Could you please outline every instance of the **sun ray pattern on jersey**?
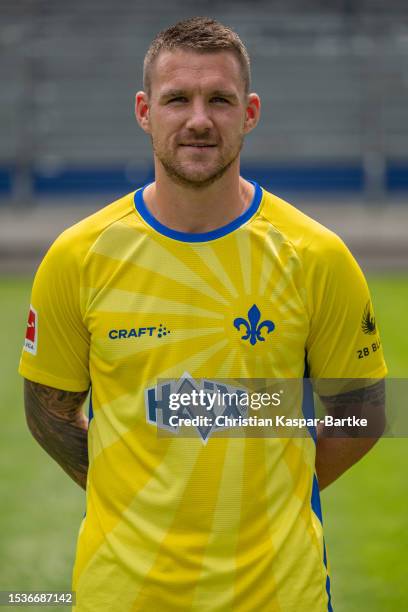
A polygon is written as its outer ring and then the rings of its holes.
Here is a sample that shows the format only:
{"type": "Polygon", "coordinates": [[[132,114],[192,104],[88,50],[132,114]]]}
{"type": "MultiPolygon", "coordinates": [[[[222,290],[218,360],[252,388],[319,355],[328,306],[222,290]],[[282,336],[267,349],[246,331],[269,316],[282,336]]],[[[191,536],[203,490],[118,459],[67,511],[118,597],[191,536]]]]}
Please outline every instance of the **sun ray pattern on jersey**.
{"type": "MultiPolygon", "coordinates": [[[[181,360],[176,362],[167,369],[160,372],[159,378],[176,377],[180,376],[179,372],[184,373],[189,368],[195,375],[202,370],[202,365],[210,360],[212,361],[213,356],[215,355],[226,346],[228,341],[225,339],[211,346],[207,349],[181,360]]],[[[203,373],[201,376],[205,376],[203,373]]]]}
{"type": "MultiPolygon", "coordinates": [[[[146,403],[144,391],[155,386],[158,378],[179,378],[187,372],[196,379],[229,378],[238,387],[243,378],[277,379],[302,377],[307,339],[318,330],[314,311],[323,309],[324,275],[343,253],[331,235],[278,199],[264,193],[263,203],[254,218],[231,234],[203,243],[190,243],[163,236],[140,219],[130,195],[68,231],[52,251],[34,299],[42,299],[44,323],[50,321],[49,348],[56,330],[62,339],[69,324],[76,333],[65,334],[67,366],[57,358],[50,369],[64,381],[79,375],[78,362],[86,376],[89,350],[94,416],[89,429],[90,468],[87,490],[88,508],[79,539],[75,586],[79,585],[80,612],[91,609],[150,610],[216,612],[299,608],[294,602],[302,601],[302,612],[313,612],[327,608],[326,577],[322,561],[322,529],[310,506],[315,453],[311,439],[225,438],[210,436],[205,445],[199,437],[187,438],[167,431],[158,436],[155,410],[160,424],[162,414],[153,394],[146,403]],[[62,290],[49,301],[49,289],[56,277],[62,290]],[[273,321],[274,328],[264,326],[256,331],[263,321],[273,321]],[[122,334],[109,337],[109,330],[122,330],[122,334]],[[260,319],[249,316],[255,305],[260,319]],[[235,319],[246,321],[237,329],[235,319]],[[76,287],[80,289],[80,308],[77,299],[76,287]],[[219,577],[210,578],[215,567],[219,577]],[[232,567],[231,555],[238,556],[232,567]]],[[[347,360],[352,356],[353,337],[333,322],[329,330],[331,346],[340,346],[347,360]]],[[[327,372],[326,345],[321,338],[310,364],[320,372],[327,372]]],[[[329,367],[346,369],[339,359],[330,358],[329,367]]],[[[348,285],[337,268],[334,275],[348,285]]],[[[35,356],[26,354],[27,368],[35,356]]]]}
{"type": "Polygon", "coordinates": [[[217,262],[217,258],[210,244],[202,243],[189,244],[189,257],[182,259],[185,265],[196,274],[198,269],[200,276],[204,282],[204,287],[207,283],[224,298],[226,303],[230,302],[232,296],[237,296],[236,288],[231,283],[225,282],[227,277],[223,273],[222,267],[217,262]],[[209,260],[203,255],[209,255],[209,260]]]}
{"type": "MultiPolygon", "coordinates": [[[[173,255],[170,241],[155,235],[151,239],[158,254],[157,261],[171,261],[164,274],[160,266],[148,265],[139,252],[132,253],[130,266],[118,272],[114,292],[99,294],[97,282],[93,283],[91,293],[84,297],[103,314],[106,323],[115,327],[115,316],[138,312],[134,327],[162,323],[172,332],[164,338],[149,338],[149,345],[143,346],[143,337],[115,343],[95,333],[93,349],[104,355],[105,360],[119,368],[133,356],[147,366],[155,353],[161,354],[161,367],[153,372],[156,378],[177,378],[186,370],[195,378],[226,377],[251,377],[255,371],[259,377],[274,375],[278,363],[281,376],[293,372],[293,358],[289,350],[291,337],[295,345],[302,322],[298,317],[303,305],[292,285],[300,272],[292,247],[278,238],[275,229],[262,240],[262,231],[245,237],[244,244],[235,237],[235,255],[225,251],[220,241],[205,245],[188,245],[190,254],[173,255]],[[242,334],[233,327],[234,317],[245,317],[253,303],[257,303],[262,317],[272,319],[280,332],[258,343],[256,350],[241,339],[242,334]],[[282,341],[283,334],[286,339],[284,348],[282,341]]],[[[259,464],[259,447],[269,442],[261,439],[209,439],[208,444],[231,444],[236,449],[226,456],[227,465],[218,453],[213,472],[218,484],[210,487],[210,499],[201,500],[199,505],[207,504],[206,519],[211,521],[204,530],[206,535],[196,545],[190,575],[193,584],[201,576],[204,582],[199,592],[186,588],[184,593],[170,596],[169,609],[189,608],[195,600],[198,606],[206,598],[204,583],[220,545],[214,534],[226,519],[226,500],[236,498],[242,484],[243,490],[241,512],[234,518],[250,513],[249,500],[255,497],[257,487],[264,487],[265,493],[253,529],[263,533],[262,555],[273,555],[275,543],[272,535],[276,526],[268,513],[268,506],[272,501],[265,484],[273,465],[264,458],[259,464]],[[242,448],[241,463],[237,462],[237,448],[242,448]],[[231,482],[231,470],[236,475],[231,482]]],[[[180,533],[167,523],[144,559],[143,572],[150,572],[151,580],[143,583],[123,581],[129,597],[137,598],[133,608],[142,610],[152,596],[150,585],[158,575],[164,581],[163,564],[180,538],[180,533]]],[[[120,427],[121,413],[116,411],[120,404],[114,400],[115,386],[113,382],[104,399],[103,412],[99,410],[99,418],[111,418],[110,436],[99,443],[104,448],[96,460],[109,462],[120,439],[129,435],[120,427]]],[[[242,525],[233,538],[220,538],[231,552],[236,545],[238,553],[237,571],[240,576],[241,593],[235,591],[237,610],[244,610],[249,597],[245,585],[251,571],[247,556],[249,550],[242,525]]],[[[194,467],[183,499],[191,498],[198,483],[204,481],[204,460],[200,468],[194,467]]],[[[231,562],[226,561],[225,601],[234,594],[233,582],[237,576],[231,573],[231,562]]],[[[110,531],[109,547],[118,545],[115,533],[120,534],[120,540],[127,536],[126,525],[121,521],[110,531]]],[[[190,517],[182,501],[174,516],[174,525],[179,524],[180,516],[190,517]]],[[[138,507],[138,494],[128,505],[129,514],[138,507]]],[[[269,572],[269,585],[260,599],[269,597],[271,576],[269,572]]],[[[101,258],[105,257],[101,243],[95,246],[101,258]]],[[[279,610],[279,601],[269,601],[273,609],[279,610]]],[[[109,548],[102,547],[98,554],[108,554],[109,548]]],[[[129,249],[127,243],[122,238],[121,249],[129,249]]],[[[150,380],[147,370],[142,372],[144,380],[150,380]]],[[[107,265],[113,252],[107,248],[107,265]]],[[[275,440],[275,454],[282,442],[275,440]]],[[[266,572],[269,563],[266,559],[263,566],[266,572]]]]}
{"type": "MultiPolygon", "coordinates": [[[[231,283],[235,286],[236,292],[238,296],[238,301],[244,295],[242,277],[240,269],[240,260],[238,252],[235,248],[231,254],[231,250],[226,250],[222,241],[212,241],[211,246],[215,256],[223,270],[223,274],[229,278],[231,283]]],[[[236,300],[230,300],[230,303],[234,303],[236,300]]]]}
{"type": "MultiPolygon", "coordinates": [[[[122,514],[132,501],[139,490],[143,488],[151,480],[153,472],[147,469],[160,471],[160,466],[166,456],[165,466],[172,456],[166,457],[169,451],[177,454],[177,450],[172,445],[172,439],[164,440],[160,447],[156,449],[156,434],[154,430],[146,430],[144,415],[139,415],[133,429],[129,430],[108,447],[103,449],[91,462],[89,470],[89,478],[93,481],[93,486],[89,492],[87,503],[87,514],[83,523],[80,536],[81,540],[87,544],[80,548],[87,553],[77,558],[74,575],[79,576],[96,551],[104,540],[106,533],[110,532],[122,518],[122,514]],[[119,461],[131,462],[135,448],[142,435],[145,442],[144,451],[147,455],[149,448],[155,448],[155,456],[154,461],[150,455],[148,460],[136,473],[122,472],[119,479],[111,470],[116,466],[124,465],[119,461]],[[109,511],[104,511],[105,507],[95,493],[100,478],[104,480],[104,484],[109,484],[109,492],[115,502],[114,508],[108,503],[109,511]],[[110,461],[110,457],[114,458],[114,462],[110,461]]],[[[95,422],[91,425],[94,429],[95,422]]]]}
{"type": "MultiPolygon", "coordinates": [[[[130,604],[141,585],[145,576],[155,559],[161,543],[166,537],[177,513],[177,506],[170,502],[175,498],[184,499],[187,485],[195,471],[202,448],[201,442],[194,440],[183,440],[184,461],[180,464],[180,440],[165,440],[164,451],[159,454],[157,466],[147,465],[141,477],[137,473],[129,474],[129,479],[134,478],[136,483],[131,482],[132,499],[125,498],[129,505],[110,517],[100,513],[104,508],[100,505],[94,505],[97,516],[93,522],[104,526],[107,521],[108,529],[100,538],[93,541],[86,557],[80,562],[76,571],[76,588],[78,597],[87,586],[81,577],[93,572],[93,563],[97,563],[99,557],[126,559],[126,568],[122,575],[123,587],[121,591],[122,607],[130,604]],[[172,482],[172,488],[162,489],[165,482],[172,482]],[[138,516],[137,524],[131,519],[138,516]],[[155,467],[151,472],[147,468],[155,467]]],[[[109,483],[115,492],[115,475],[110,476],[110,471],[105,469],[121,459],[116,450],[110,449],[103,458],[103,464],[98,469],[100,478],[109,477],[109,483]]],[[[126,441],[131,446],[126,450],[126,442],[121,442],[121,450],[128,453],[130,458],[135,442],[129,435],[126,441]]],[[[102,587],[105,575],[94,575],[94,580],[99,580],[102,587]]],[[[87,550],[88,541],[84,542],[83,550],[87,550]]],[[[144,443],[139,437],[139,448],[144,443]]]]}
{"type": "Polygon", "coordinates": [[[225,298],[217,292],[208,284],[195,272],[188,268],[184,262],[181,256],[176,256],[174,252],[162,245],[161,241],[155,239],[155,247],[157,259],[153,260],[148,249],[144,248],[135,248],[135,230],[123,223],[118,223],[109,229],[109,232],[102,234],[100,238],[93,246],[92,251],[107,256],[121,260],[126,259],[127,263],[135,263],[138,267],[142,268],[151,273],[157,272],[157,261],[165,261],[167,274],[172,279],[177,282],[187,283],[190,288],[194,290],[203,291],[210,297],[220,302],[225,304],[225,298]],[[114,240],[112,233],[117,233],[118,244],[116,250],[111,247],[114,240]],[[103,241],[106,235],[106,242],[103,241]]]}
{"type": "Polygon", "coordinates": [[[146,314],[174,314],[182,316],[187,312],[192,316],[223,319],[223,314],[197,306],[190,305],[183,301],[179,301],[176,294],[171,298],[160,298],[144,293],[136,291],[128,291],[121,289],[111,289],[107,294],[98,294],[98,288],[87,288],[84,292],[85,299],[91,301],[96,308],[101,312],[107,312],[118,313],[116,312],[130,313],[134,312],[146,314]],[[149,302],[154,305],[154,309],[149,309],[149,302]]]}
{"type": "MultiPolygon", "coordinates": [[[[199,372],[203,363],[209,362],[214,354],[227,345],[227,339],[223,338],[217,343],[208,345],[204,344],[202,349],[200,350],[189,341],[185,343],[185,349],[172,358],[171,354],[167,359],[163,361],[162,368],[156,372],[150,377],[146,376],[145,381],[146,386],[150,386],[157,383],[157,379],[173,378],[177,379],[186,371],[191,370],[190,373],[195,372],[199,372]]],[[[105,410],[109,410],[109,404],[117,399],[120,387],[116,387],[115,382],[108,373],[109,384],[104,385],[98,390],[98,394],[95,398],[94,407],[94,415],[98,411],[100,405],[105,405],[105,410]]],[[[133,384],[128,386],[134,387],[133,392],[139,393],[140,387],[139,378],[135,377],[133,384]]],[[[109,417],[114,423],[115,417],[115,411],[109,417]]],[[[145,357],[148,358],[148,350],[145,357]]]]}
{"type": "Polygon", "coordinates": [[[207,262],[212,270],[217,270],[217,277],[218,279],[233,298],[238,298],[238,293],[236,288],[225,270],[216,253],[210,244],[201,244],[198,246],[193,244],[193,247],[198,258],[202,261],[207,262]]]}
{"type": "MultiPolygon", "coordinates": [[[[93,411],[93,418],[90,423],[90,427],[97,429],[92,434],[90,442],[92,445],[92,452],[93,462],[97,459],[100,453],[117,443],[120,439],[131,431],[136,432],[135,428],[144,426],[146,410],[145,405],[144,388],[139,388],[136,394],[128,394],[117,397],[107,402],[99,404],[100,398],[98,396],[98,402],[94,402],[93,411]]],[[[149,428],[149,433],[153,434],[155,429],[149,428]]]]}
{"type": "Polygon", "coordinates": [[[191,369],[191,372],[194,377],[203,378],[213,378],[215,375],[210,373],[217,371],[217,379],[224,377],[227,377],[227,373],[231,368],[236,350],[232,351],[228,350],[228,341],[226,340],[224,344],[218,344],[218,350],[213,353],[213,355],[208,357],[207,359],[191,369]]]}
{"type": "MultiPolygon", "coordinates": [[[[194,375],[209,376],[229,358],[231,376],[249,377],[252,370],[252,362],[256,362],[256,371],[263,376],[272,376],[277,362],[286,364],[288,373],[291,371],[291,360],[279,342],[274,342],[274,337],[268,338],[269,352],[248,356],[248,361],[237,354],[239,335],[234,329],[230,336],[235,342],[220,342],[224,338],[225,329],[216,325],[216,321],[225,320],[224,307],[211,297],[193,299],[197,293],[182,292],[178,283],[174,292],[174,278],[167,278],[156,271],[150,275],[145,292],[130,290],[134,281],[133,277],[121,278],[119,284],[123,289],[117,289],[107,294],[99,296],[94,303],[104,315],[106,322],[111,317],[113,327],[116,314],[107,312],[111,308],[120,305],[120,312],[140,312],[139,317],[158,316],[162,319],[165,314],[167,325],[177,328],[179,321],[183,321],[183,329],[176,334],[161,339],[155,338],[149,339],[149,346],[145,348],[142,341],[134,338],[120,346],[119,342],[114,343],[106,338],[102,339],[95,335],[94,349],[119,363],[132,355],[139,355],[141,359],[148,359],[153,350],[165,351],[169,356],[163,357],[165,372],[172,372],[175,376],[185,369],[186,359],[179,363],[172,356],[182,353],[190,362],[194,352],[200,352],[208,334],[214,336],[213,343],[219,346],[218,351],[209,355],[207,359],[194,369],[194,375]],[[165,293],[171,297],[165,300],[155,295],[155,286],[164,288],[165,293]],[[200,332],[197,331],[197,317],[201,319],[200,332]],[[205,324],[211,322],[212,327],[205,329],[205,324]],[[185,326],[190,317],[191,328],[185,326]],[[170,347],[177,348],[177,351],[169,351],[170,347]],[[208,304],[211,308],[203,308],[208,304]]],[[[287,278],[276,265],[271,265],[269,259],[269,280],[267,286],[273,291],[277,310],[282,306],[293,314],[293,321],[297,321],[299,306],[288,299],[291,288],[287,281],[283,282],[282,278],[287,278]],[[278,294],[276,287],[281,288],[278,294]]],[[[218,246],[206,245],[206,253],[212,253],[212,261],[216,260],[219,266],[221,259],[223,263],[221,276],[227,285],[238,285],[242,288],[252,286],[252,281],[243,279],[241,271],[235,266],[234,258],[225,258],[218,246]]],[[[246,262],[260,261],[251,251],[261,248],[258,238],[247,241],[246,262]]],[[[261,277],[254,266],[247,265],[245,275],[254,276],[254,287],[261,277]]],[[[138,265],[134,264],[139,279],[143,271],[138,265]]],[[[195,258],[200,260],[198,245],[195,245],[195,258]]],[[[296,339],[297,330],[285,334],[296,339]]],[[[262,268],[266,269],[266,257],[262,256],[262,268]]],[[[233,315],[236,311],[231,316],[229,324],[232,330],[233,315]]],[[[271,232],[270,241],[275,236],[276,232],[271,232]]],[[[286,321],[280,321],[281,326],[286,327],[286,321]]],[[[289,327],[292,322],[288,319],[289,327]]]]}
{"type": "Polygon", "coordinates": [[[242,279],[242,289],[243,294],[250,295],[252,292],[252,277],[251,273],[252,253],[253,246],[251,242],[252,239],[250,234],[246,233],[239,238],[241,238],[238,243],[237,233],[235,234],[236,250],[239,258],[240,266],[239,266],[242,279]]]}
{"type": "Polygon", "coordinates": [[[260,610],[264,609],[273,612],[280,610],[276,595],[275,578],[271,571],[271,561],[276,554],[273,538],[268,518],[268,500],[266,494],[266,489],[270,476],[266,470],[264,448],[266,441],[262,438],[252,439],[247,437],[245,446],[240,509],[240,525],[235,556],[236,567],[235,578],[235,595],[233,609],[239,612],[244,612],[251,609],[254,595],[252,586],[255,570],[257,575],[257,606],[260,610]],[[253,506],[254,495],[256,495],[257,502],[255,513],[253,506]]]}
{"type": "Polygon", "coordinates": [[[263,254],[259,279],[259,293],[274,296],[278,296],[290,285],[292,290],[298,290],[299,285],[303,287],[303,277],[299,259],[297,254],[292,244],[285,240],[281,233],[272,227],[265,232],[263,248],[263,254]]]}
{"type": "Polygon", "coordinates": [[[241,503],[241,489],[242,485],[245,439],[230,438],[226,441],[227,447],[212,524],[210,528],[210,536],[203,557],[202,566],[193,603],[193,609],[198,611],[208,609],[216,604],[219,609],[228,610],[234,597],[235,564],[234,559],[237,542],[239,519],[239,513],[232,513],[230,509],[239,507],[241,503]],[[218,580],[213,580],[215,572],[218,580]]]}
{"type": "MultiPolygon", "coordinates": [[[[229,378],[231,375],[232,366],[234,362],[238,349],[233,349],[229,351],[227,355],[224,355],[225,351],[220,351],[216,354],[219,356],[219,362],[217,365],[217,376],[220,378],[229,378]]],[[[210,364],[208,362],[202,364],[201,369],[203,372],[210,371],[209,368],[210,364]]]]}
{"type": "MultiPolygon", "coordinates": [[[[251,262],[259,261],[259,257],[254,257],[262,246],[258,236],[255,232],[255,237],[247,238],[243,256],[239,254],[238,243],[237,246],[237,258],[226,258],[219,245],[205,245],[206,253],[212,253],[211,259],[218,262],[218,272],[220,269],[220,262],[222,273],[212,277],[214,282],[215,278],[219,286],[219,275],[225,280],[223,286],[227,285],[237,287],[245,296],[249,289],[259,284],[266,292],[270,291],[277,303],[277,307],[282,306],[289,309],[293,316],[295,322],[299,309],[299,305],[294,303],[290,305],[284,303],[288,298],[292,288],[286,279],[290,278],[290,274],[283,275],[281,269],[275,265],[271,264],[270,254],[268,267],[266,256],[262,256],[262,275],[251,262]],[[267,274],[267,267],[269,270],[269,280],[265,281],[267,274]],[[237,261],[240,265],[235,265],[237,261]]],[[[197,316],[202,315],[207,315],[209,320],[212,317],[222,320],[224,308],[219,302],[214,302],[214,297],[207,295],[205,299],[198,299],[197,292],[185,294],[180,291],[180,287],[176,286],[176,291],[174,291],[174,274],[165,280],[162,274],[158,277],[158,273],[156,269],[149,281],[148,292],[134,292],[135,300],[132,306],[133,293],[130,290],[125,300],[121,300],[121,309],[126,310],[134,308],[142,311],[144,315],[164,315],[166,307],[170,325],[173,320],[176,327],[176,314],[172,319],[171,314],[177,311],[180,317],[184,317],[184,326],[190,315],[192,322],[192,327],[196,325],[197,316]],[[164,279],[169,285],[168,294],[173,296],[174,302],[169,298],[169,304],[165,304],[152,295],[155,284],[153,281],[155,275],[157,278],[157,286],[161,286],[164,279]],[[191,310],[187,315],[180,311],[180,304],[186,304],[186,309],[191,310]],[[211,303],[210,308],[203,308],[206,303],[211,303]],[[217,303],[217,309],[213,308],[217,303]],[[137,296],[139,296],[139,306],[137,296]]],[[[150,349],[154,350],[154,348],[161,349],[165,346],[171,346],[176,340],[175,334],[160,344],[151,340],[150,349]]],[[[140,351],[141,356],[145,354],[142,349],[142,343],[136,344],[134,341],[132,344],[128,343],[130,348],[126,348],[125,352],[127,356],[131,355],[133,350],[137,353],[140,351]]],[[[101,310],[109,310],[108,298],[114,305],[116,297],[112,295],[111,299],[104,296],[99,297],[101,310]]],[[[273,352],[277,351],[276,356],[280,354],[279,346],[275,346],[276,341],[273,336],[267,340],[273,352]]],[[[244,363],[241,369],[241,376],[248,376],[249,363],[244,363]]],[[[259,367],[265,356],[263,353],[254,357],[259,367]]],[[[288,321],[281,321],[281,327],[283,324],[283,328],[294,324],[289,318],[288,321]]],[[[288,254],[288,264],[292,265],[294,261],[292,250],[288,254]]],[[[211,284],[211,278],[208,277],[208,265],[206,271],[206,279],[204,287],[211,284]]],[[[276,238],[277,232],[273,230],[268,238],[269,242],[276,238]]],[[[184,327],[184,333],[187,335],[190,333],[193,340],[195,332],[184,327]]],[[[197,256],[198,251],[198,245],[192,250],[195,254],[194,258],[202,260],[202,257],[197,256]]],[[[291,336],[296,340],[297,329],[292,332],[287,332],[287,337],[291,336]]],[[[235,375],[239,374],[239,362],[237,359],[234,371],[235,375]]],[[[143,269],[139,265],[139,260],[135,267],[140,273],[143,269]]],[[[194,259],[187,264],[190,269],[194,266],[194,259]]],[[[220,326],[218,330],[221,339],[223,331],[220,326]]],[[[109,351],[105,345],[106,350],[116,356],[116,350],[109,351]]],[[[224,352],[224,357],[229,354],[227,346],[224,352]]],[[[232,326],[233,316],[232,311],[229,325],[232,326]]],[[[234,346],[238,346],[236,342],[238,334],[234,332],[236,336],[234,346]]],[[[130,281],[125,281],[125,285],[130,286],[130,281]]],[[[102,244],[98,243],[97,248],[100,250],[102,244]]],[[[215,332],[215,329],[208,330],[211,334],[215,332]]],[[[262,299],[270,299],[267,294],[262,299]]],[[[160,239],[156,237],[155,240],[157,244],[160,239]]],[[[179,340],[183,332],[179,331],[179,340]]],[[[219,362],[222,362],[222,355],[220,355],[219,362]]],[[[269,317],[274,315],[268,312],[269,317]]],[[[231,303],[232,308],[237,309],[231,303]]],[[[278,249],[276,255],[280,254],[278,249]]],[[[161,249],[166,248],[160,245],[161,249]]],[[[249,301],[246,304],[251,305],[249,301]]],[[[237,310],[234,314],[238,314],[237,310]]],[[[263,369],[265,374],[265,366],[263,369]]]]}
{"type": "MultiPolygon", "coordinates": [[[[286,547],[297,552],[297,559],[288,563],[286,555],[282,554],[282,561],[276,564],[274,572],[277,581],[280,585],[280,597],[283,601],[287,601],[291,593],[294,572],[302,589],[309,591],[311,600],[315,602],[316,609],[327,609],[327,597],[325,588],[326,572],[323,561],[323,551],[318,535],[321,531],[314,526],[310,503],[311,491],[314,469],[315,445],[313,440],[309,437],[296,439],[280,439],[282,462],[274,461],[273,455],[270,451],[265,455],[268,466],[281,481],[286,483],[286,494],[291,498],[291,504],[285,504],[285,520],[281,520],[285,499],[281,499],[282,508],[277,507],[276,502],[269,504],[269,516],[277,548],[282,551],[286,547]],[[304,567],[301,561],[305,554],[312,554],[316,561],[316,566],[319,570],[304,567]]],[[[275,499],[276,492],[270,481],[267,486],[267,494],[275,499]]]]}
{"type": "MultiPolygon", "coordinates": [[[[259,283],[258,290],[261,295],[267,293],[266,289],[271,277],[271,269],[272,265],[277,266],[279,261],[279,255],[283,242],[283,236],[273,229],[269,229],[264,238],[264,247],[259,276],[259,283]]],[[[285,276],[281,277],[285,279],[285,276]]]]}
{"type": "Polygon", "coordinates": [[[145,610],[149,602],[166,601],[168,611],[189,610],[192,604],[198,579],[202,568],[203,558],[209,539],[224,466],[225,456],[228,440],[210,440],[209,445],[203,448],[199,454],[191,476],[187,482],[175,514],[174,519],[160,545],[155,560],[148,573],[145,582],[138,593],[132,609],[140,611],[145,610]],[[171,576],[167,563],[168,557],[173,558],[175,564],[184,566],[184,582],[176,588],[172,588],[171,576]],[[191,540],[191,533],[194,533],[194,544],[191,540]],[[218,452],[212,452],[215,447],[218,452]]]}

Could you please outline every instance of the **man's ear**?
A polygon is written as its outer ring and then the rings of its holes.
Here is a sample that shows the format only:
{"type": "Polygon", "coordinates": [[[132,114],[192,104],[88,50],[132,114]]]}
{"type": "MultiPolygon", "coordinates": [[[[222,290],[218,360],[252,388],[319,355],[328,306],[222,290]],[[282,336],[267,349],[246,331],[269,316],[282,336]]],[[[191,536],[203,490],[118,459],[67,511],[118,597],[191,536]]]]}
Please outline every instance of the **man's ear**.
{"type": "Polygon", "coordinates": [[[260,116],[261,103],[259,96],[255,93],[250,93],[247,99],[247,103],[245,119],[244,128],[244,133],[248,133],[255,128],[258,123],[260,116]]]}
{"type": "Polygon", "coordinates": [[[137,121],[142,129],[147,133],[150,133],[150,123],[149,118],[150,112],[149,101],[146,92],[142,91],[138,91],[135,96],[135,114],[137,121]]]}

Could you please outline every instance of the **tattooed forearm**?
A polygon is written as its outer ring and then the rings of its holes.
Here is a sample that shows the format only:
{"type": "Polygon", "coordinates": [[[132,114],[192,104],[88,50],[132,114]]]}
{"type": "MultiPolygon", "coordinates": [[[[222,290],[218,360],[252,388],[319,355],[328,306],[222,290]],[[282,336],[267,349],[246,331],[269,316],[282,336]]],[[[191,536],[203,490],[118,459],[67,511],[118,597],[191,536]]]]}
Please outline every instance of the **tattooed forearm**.
{"type": "Polygon", "coordinates": [[[385,425],[385,381],[382,379],[369,386],[359,389],[333,396],[320,396],[327,412],[334,417],[340,419],[345,419],[350,418],[350,424],[345,423],[342,427],[326,427],[321,429],[321,435],[342,437],[372,437],[376,438],[382,435],[385,425]],[[367,425],[363,427],[356,426],[351,422],[354,416],[356,420],[366,419],[367,425]]]}
{"type": "Polygon", "coordinates": [[[358,461],[372,448],[384,431],[385,425],[385,384],[383,379],[369,387],[330,397],[320,397],[328,413],[337,418],[343,419],[349,417],[359,419],[363,418],[367,419],[367,427],[355,427],[351,426],[335,427],[319,426],[316,450],[316,469],[320,490],[332,482],[358,461]]]}
{"type": "Polygon", "coordinates": [[[88,420],[81,408],[89,392],[68,392],[25,380],[24,392],[26,419],[30,430],[33,436],[49,455],[53,457],[72,479],[85,489],[88,466],[88,457],[87,438],[88,420]]]}

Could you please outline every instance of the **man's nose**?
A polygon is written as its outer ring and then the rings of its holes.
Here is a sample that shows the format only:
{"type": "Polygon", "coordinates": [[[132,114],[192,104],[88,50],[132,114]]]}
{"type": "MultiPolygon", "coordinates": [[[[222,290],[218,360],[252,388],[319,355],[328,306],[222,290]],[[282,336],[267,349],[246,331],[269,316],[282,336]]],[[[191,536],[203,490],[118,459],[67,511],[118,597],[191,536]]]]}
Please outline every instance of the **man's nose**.
{"type": "Polygon", "coordinates": [[[186,128],[200,132],[207,131],[212,127],[212,122],[209,110],[207,106],[201,101],[195,101],[191,106],[191,111],[186,124],[186,128]]]}

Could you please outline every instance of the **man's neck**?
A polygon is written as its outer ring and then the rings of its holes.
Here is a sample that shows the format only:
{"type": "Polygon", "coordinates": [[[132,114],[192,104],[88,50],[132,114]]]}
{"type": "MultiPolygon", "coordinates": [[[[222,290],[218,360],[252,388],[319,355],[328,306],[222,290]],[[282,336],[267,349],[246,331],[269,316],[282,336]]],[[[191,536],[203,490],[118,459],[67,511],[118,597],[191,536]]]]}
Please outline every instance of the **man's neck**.
{"type": "Polygon", "coordinates": [[[147,187],[144,191],[145,204],[155,218],[164,225],[173,230],[189,233],[204,233],[223,227],[241,215],[251,204],[254,194],[254,188],[252,184],[240,177],[238,171],[231,173],[227,171],[224,176],[207,187],[200,189],[190,188],[176,183],[166,175],[160,173],[156,174],[156,181],[147,187]]]}

